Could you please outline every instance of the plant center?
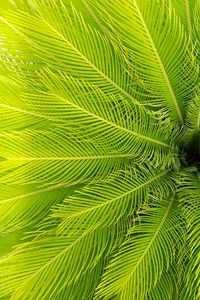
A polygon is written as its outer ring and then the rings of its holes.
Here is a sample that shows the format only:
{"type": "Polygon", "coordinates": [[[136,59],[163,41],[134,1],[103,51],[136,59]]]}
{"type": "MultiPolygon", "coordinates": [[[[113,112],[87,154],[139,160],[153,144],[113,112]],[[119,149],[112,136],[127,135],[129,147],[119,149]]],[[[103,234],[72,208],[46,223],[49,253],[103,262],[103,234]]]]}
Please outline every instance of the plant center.
{"type": "Polygon", "coordinates": [[[183,149],[182,150],[183,155],[184,157],[183,164],[189,166],[194,166],[194,165],[198,166],[200,163],[200,151],[199,138],[199,134],[197,133],[191,141],[189,145],[183,149]]]}

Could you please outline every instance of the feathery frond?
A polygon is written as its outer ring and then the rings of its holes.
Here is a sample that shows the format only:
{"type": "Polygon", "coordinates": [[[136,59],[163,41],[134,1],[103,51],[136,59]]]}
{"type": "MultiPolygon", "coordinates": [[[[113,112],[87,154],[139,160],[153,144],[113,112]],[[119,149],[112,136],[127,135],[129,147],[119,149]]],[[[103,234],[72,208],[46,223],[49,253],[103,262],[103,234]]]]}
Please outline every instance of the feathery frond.
{"type": "Polygon", "coordinates": [[[14,291],[13,299],[35,299],[38,297],[41,299],[46,299],[57,294],[70,285],[75,282],[89,270],[91,270],[99,263],[102,256],[106,254],[106,250],[115,242],[113,231],[106,229],[98,230],[87,235],[83,231],[81,235],[74,234],[63,237],[58,237],[50,232],[40,238],[35,240],[26,246],[23,245],[14,252],[13,255],[6,257],[1,264],[1,272],[0,276],[1,282],[4,288],[4,293],[14,291]],[[74,263],[79,256],[79,265],[74,263]]]}
{"type": "MultiPolygon", "coordinates": [[[[107,92],[118,93],[124,95],[133,103],[138,103],[131,89],[132,78],[128,77],[121,65],[121,60],[113,49],[107,38],[93,28],[86,25],[81,15],[73,8],[73,17],[70,16],[63,2],[59,0],[56,2],[36,1],[39,11],[40,18],[18,11],[8,13],[6,19],[2,19],[2,23],[14,30],[16,36],[19,40],[27,43],[27,48],[31,47],[32,51],[33,59],[39,55],[42,61],[43,65],[47,64],[56,70],[63,71],[76,78],[87,80],[89,82],[97,85],[107,92]],[[95,53],[94,49],[99,49],[95,53]]],[[[7,51],[12,52],[11,44],[7,51]]],[[[26,64],[27,69],[33,66],[26,64]]],[[[17,57],[11,57],[13,58],[17,60],[17,57]]],[[[31,62],[30,58],[26,60],[31,62]]]]}
{"type": "Polygon", "coordinates": [[[139,210],[143,205],[148,203],[150,194],[155,190],[158,192],[157,186],[159,182],[162,187],[161,191],[159,191],[161,198],[164,194],[168,195],[174,188],[172,176],[169,172],[156,172],[151,168],[149,169],[144,167],[139,169],[133,167],[128,170],[122,170],[117,172],[117,173],[101,183],[89,186],[87,186],[70,197],[67,197],[59,209],[54,213],[55,217],[59,217],[62,221],[58,228],[58,232],[62,234],[67,232],[73,228],[77,231],[83,227],[85,231],[95,227],[109,226],[118,222],[123,219],[124,216],[133,217],[134,211],[139,210]]]}
{"type": "Polygon", "coordinates": [[[174,247],[173,245],[176,239],[178,233],[177,228],[177,220],[176,215],[177,202],[172,195],[171,200],[167,202],[163,200],[163,204],[154,208],[142,216],[141,219],[142,224],[137,225],[129,230],[129,235],[109,265],[108,265],[102,281],[99,286],[99,290],[97,295],[101,296],[105,299],[109,299],[113,295],[120,293],[120,300],[139,299],[143,299],[148,291],[152,288],[152,282],[156,283],[160,277],[164,269],[168,268],[171,262],[172,262],[174,247]]]}
{"type": "Polygon", "coordinates": [[[158,103],[168,107],[172,119],[183,124],[185,116],[185,109],[186,103],[196,87],[198,76],[198,72],[194,64],[192,63],[193,59],[188,47],[188,42],[184,35],[183,29],[172,7],[166,8],[164,1],[152,1],[150,2],[141,0],[111,1],[99,1],[97,5],[94,0],[88,0],[83,2],[91,3],[95,8],[106,25],[114,40],[118,43],[118,39],[122,43],[125,48],[125,56],[128,57],[128,63],[136,73],[145,83],[148,92],[147,96],[149,105],[152,98],[156,99],[158,103]]]}
{"type": "Polygon", "coordinates": [[[184,275],[183,280],[183,289],[181,295],[181,299],[198,299],[200,295],[200,238],[199,234],[200,226],[199,222],[200,216],[200,184],[199,179],[193,175],[186,175],[181,181],[181,185],[179,190],[180,196],[181,208],[185,217],[186,230],[187,234],[186,243],[184,251],[182,255],[185,263],[184,275]]]}
{"type": "Polygon", "coordinates": [[[98,0],[2,0],[0,10],[0,245],[0,299],[5,300],[113,300],[197,300],[200,296],[200,146],[199,68],[200,0],[98,0]]]}
{"type": "Polygon", "coordinates": [[[3,183],[22,184],[29,183],[41,183],[56,184],[80,180],[88,178],[101,176],[107,174],[125,164],[126,161],[131,159],[132,154],[122,154],[111,149],[102,149],[99,145],[89,142],[90,141],[84,142],[81,138],[81,142],[77,139],[70,139],[70,135],[57,130],[58,131],[35,131],[24,131],[0,134],[1,143],[0,150],[0,155],[5,159],[1,161],[1,177],[0,182],[3,183]]]}

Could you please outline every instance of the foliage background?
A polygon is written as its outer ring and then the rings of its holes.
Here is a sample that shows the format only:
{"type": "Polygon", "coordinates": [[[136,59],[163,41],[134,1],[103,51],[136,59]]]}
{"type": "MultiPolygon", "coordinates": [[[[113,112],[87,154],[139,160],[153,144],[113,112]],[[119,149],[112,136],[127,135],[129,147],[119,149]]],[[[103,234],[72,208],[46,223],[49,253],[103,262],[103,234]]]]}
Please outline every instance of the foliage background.
{"type": "Polygon", "coordinates": [[[199,96],[199,32],[200,0],[168,0],[84,1],[22,0],[10,1],[0,0],[1,21],[0,34],[1,55],[0,72],[0,111],[1,115],[0,134],[0,228],[1,232],[0,293],[1,299],[60,299],[78,300],[91,299],[130,300],[199,299],[200,292],[199,267],[200,228],[199,173],[199,129],[200,125],[199,96]]]}

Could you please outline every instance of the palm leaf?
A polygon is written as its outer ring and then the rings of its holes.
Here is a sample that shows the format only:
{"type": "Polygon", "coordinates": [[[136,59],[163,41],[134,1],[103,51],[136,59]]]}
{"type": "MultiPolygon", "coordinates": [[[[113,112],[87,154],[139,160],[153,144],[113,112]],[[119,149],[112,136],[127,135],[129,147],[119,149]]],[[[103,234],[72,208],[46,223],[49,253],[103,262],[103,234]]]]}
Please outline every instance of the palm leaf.
{"type": "Polygon", "coordinates": [[[160,155],[163,159],[165,153],[174,152],[176,158],[176,147],[173,143],[173,138],[174,134],[167,121],[156,119],[153,114],[147,113],[138,107],[134,108],[123,97],[106,94],[96,87],[91,85],[89,87],[85,84],[63,74],[59,76],[47,70],[47,73],[42,73],[42,82],[46,92],[40,91],[32,95],[24,95],[24,102],[28,103],[28,106],[35,115],[39,114],[48,119],[53,119],[58,122],[56,125],[71,129],[71,127],[79,133],[92,140],[106,144],[109,138],[109,145],[123,153],[131,153],[136,159],[140,158],[146,160],[150,153],[155,149],[155,163],[160,161],[160,155]],[[159,122],[161,122],[166,130],[171,136],[170,142],[163,134],[163,130],[159,131],[159,122]]]}
{"type": "MultiPolygon", "coordinates": [[[[60,300],[70,299],[71,300],[75,300],[79,299],[80,294],[81,296],[81,300],[92,300],[94,295],[95,289],[98,284],[100,280],[101,274],[103,271],[103,264],[101,260],[92,270],[89,270],[74,283],[73,283],[66,288],[68,289],[62,289],[61,292],[54,296],[51,295],[51,299],[60,300]]],[[[115,300],[117,299],[112,299],[115,300]]]]}
{"type": "Polygon", "coordinates": [[[181,299],[198,299],[200,294],[200,267],[200,242],[199,233],[200,203],[199,199],[200,187],[199,179],[194,175],[189,175],[185,175],[180,182],[181,186],[179,189],[181,205],[182,210],[185,217],[186,231],[186,244],[183,253],[182,253],[184,265],[184,275],[182,279],[182,284],[181,299]]]}
{"type": "MultiPolygon", "coordinates": [[[[50,72],[42,73],[43,77],[42,81],[46,91],[36,90],[36,94],[25,94],[21,97],[25,107],[22,109],[15,106],[8,106],[11,111],[17,112],[16,116],[16,121],[21,125],[21,111],[22,113],[22,119],[25,120],[24,115],[30,115],[37,120],[37,127],[53,127],[57,126],[75,130],[78,135],[88,139],[100,143],[104,148],[108,146],[112,154],[114,151],[123,157],[129,156],[138,160],[146,160],[154,150],[155,155],[151,158],[154,164],[159,164],[161,160],[168,165],[175,163],[177,155],[177,149],[173,142],[173,136],[175,136],[167,122],[150,115],[139,108],[133,108],[123,97],[111,95],[107,95],[99,89],[90,85],[89,89],[88,87],[78,81],[63,75],[58,76],[50,72]],[[163,127],[171,135],[171,139],[168,139],[168,135],[163,135],[163,127]],[[160,131],[160,124],[164,125],[160,131]],[[76,88],[77,94],[73,93],[76,88]],[[174,152],[174,157],[170,154],[174,152]],[[18,114],[20,110],[20,117],[18,114]],[[109,143],[107,142],[109,137],[109,143]]],[[[29,140],[31,133],[24,133],[29,140]]],[[[9,144],[13,141],[8,138],[9,144]]],[[[2,148],[6,147],[6,138],[5,143],[2,148]]],[[[1,156],[6,156],[2,152],[1,156]]],[[[13,152],[15,147],[13,143],[13,152]]],[[[27,140],[27,148],[29,146],[27,140]]]]}
{"type": "Polygon", "coordinates": [[[55,184],[73,181],[105,175],[128,162],[133,156],[132,154],[121,154],[118,152],[108,148],[104,149],[98,145],[87,141],[85,143],[85,147],[82,148],[85,141],[81,140],[81,145],[79,138],[70,139],[70,134],[66,134],[58,130],[56,131],[25,131],[10,133],[1,133],[1,140],[5,142],[0,145],[0,154],[4,159],[1,163],[1,173],[2,175],[0,181],[3,183],[22,184],[29,183],[46,183],[55,184]]]}
{"type": "MultiPolygon", "coordinates": [[[[18,38],[22,43],[27,42],[28,49],[32,48],[32,59],[37,61],[38,56],[42,59],[42,63],[46,62],[51,67],[96,84],[104,90],[110,93],[119,93],[125,96],[131,102],[138,104],[138,102],[134,97],[134,93],[131,89],[131,78],[127,77],[125,70],[121,66],[121,60],[108,41],[102,34],[86,25],[81,15],[73,8],[73,17],[70,16],[62,1],[55,2],[51,1],[47,4],[45,0],[37,3],[38,12],[42,18],[34,17],[22,11],[11,12],[7,14],[6,19],[1,18],[6,25],[2,24],[4,27],[4,32],[8,31],[10,35],[13,30],[13,36],[18,38]],[[67,23],[71,30],[65,30],[67,23]],[[12,31],[9,30],[7,24],[11,27],[12,31]],[[59,17],[59,22],[55,21],[59,17]]],[[[18,61],[18,57],[14,55],[15,49],[8,45],[9,53],[13,54],[13,58],[18,61]]],[[[32,66],[30,63],[25,66],[30,69],[32,66]]],[[[24,59],[31,62],[31,58],[24,59]]]]}
{"type": "Polygon", "coordinates": [[[176,299],[177,295],[176,294],[175,282],[174,277],[174,271],[172,267],[171,267],[167,270],[168,271],[164,270],[160,278],[156,284],[155,287],[153,287],[144,299],[147,300],[153,300],[161,298],[164,300],[167,300],[176,299]]]}
{"type": "Polygon", "coordinates": [[[21,229],[13,232],[5,233],[0,232],[0,241],[1,245],[0,254],[0,258],[7,255],[12,251],[12,249],[15,245],[20,243],[23,236],[23,234],[25,231],[25,229],[21,229]]]}
{"type": "MultiPolygon", "coordinates": [[[[164,2],[155,0],[150,3],[141,0],[127,1],[100,1],[97,5],[93,0],[85,1],[94,6],[101,19],[103,20],[116,43],[120,40],[124,49],[125,46],[125,54],[130,60],[131,66],[139,76],[139,78],[144,80],[147,87],[148,93],[150,92],[159,103],[161,102],[168,107],[173,120],[179,121],[182,125],[185,117],[185,106],[188,99],[192,94],[197,82],[197,71],[191,63],[191,55],[188,48],[188,43],[185,38],[184,33],[172,8],[167,9],[164,2]]],[[[149,100],[149,94],[147,95],[149,100]]]]}
{"type": "Polygon", "coordinates": [[[108,0],[74,0],[74,4],[69,0],[14,0],[6,2],[2,0],[0,11],[0,176],[0,238],[2,244],[0,266],[0,297],[16,300],[95,300],[155,300],[164,299],[197,300],[200,295],[199,180],[199,148],[199,31],[200,1],[176,0],[108,0]]]}
{"type": "Polygon", "coordinates": [[[70,197],[67,197],[62,205],[54,212],[53,216],[60,218],[62,221],[58,227],[58,233],[65,234],[70,230],[74,229],[75,231],[82,230],[82,226],[85,231],[100,227],[107,227],[120,221],[123,222],[124,216],[132,217],[135,210],[139,210],[144,203],[148,203],[150,194],[154,193],[155,190],[158,195],[157,185],[159,181],[163,188],[161,193],[163,198],[163,189],[165,190],[166,196],[174,189],[173,184],[173,178],[170,172],[163,171],[165,172],[156,171],[151,168],[144,167],[140,168],[131,167],[130,170],[122,170],[112,175],[101,183],[90,186],[88,186],[70,197]]]}
{"type": "Polygon", "coordinates": [[[173,0],[173,2],[170,0],[169,1],[169,3],[174,7],[177,14],[180,18],[183,24],[185,29],[189,36],[192,42],[193,38],[193,36],[194,30],[193,32],[194,26],[194,16],[195,6],[197,1],[195,0],[187,0],[183,1],[179,0],[173,0]]]}
{"type": "Polygon", "coordinates": [[[22,96],[24,92],[25,87],[24,85],[23,89],[21,83],[13,79],[8,78],[5,76],[0,76],[0,109],[1,117],[0,128],[3,132],[3,130],[18,130],[26,128],[34,129],[49,128],[51,125],[50,121],[54,121],[54,118],[49,118],[40,114],[41,113],[35,113],[31,111],[27,106],[26,101],[23,101],[22,96]]]}
{"type": "Polygon", "coordinates": [[[200,31],[200,27],[199,23],[200,19],[200,5],[199,1],[196,1],[194,11],[194,32],[195,40],[197,44],[197,49],[198,61],[199,63],[199,53],[198,49],[200,44],[200,39],[199,35],[200,31]]]}
{"type": "Polygon", "coordinates": [[[13,299],[34,299],[37,297],[44,299],[55,296],[65,288],[69,286],[74,282],[78,281],[88,270],[92,270],[100,261],[101,257],[106,254],[106,253],[112,245],[116,243],[116,230],[112,229],[113,230],[103,229],[92,232],[87,235],[83,231],[81,235],[73,234],[69,236],[60,237],[50,232],[44,232],[44,237],[41,235],[34,241],[24,246],[24,245],[11,255],[5,258],[0,262],[1,270],[0,279],[1,277],[1,283],[4,287],[4,291],[0,291],[0,295],[3,295],[9,292],[14,292],[13,299]]]}
{"type": "Polygon", "coordinates": [[[192,100],[189,106],[187,113],[187,115],[185,127],[185,132],[182,138],[182,143],[184,143],[187,148],[191,147],[191,145],[197,149],[199,145],[192,144],[197,141],[198,144],[198,140],[200,125],[200,101],[198,93],[197,94],[194,99],[195,100],[192,100]]]}
{"type": "Polygon", "coordinates": [[[173,259],[173,245],[177,235],[178,230],[177,229],[177,219],[176,214],[177,202],[172,196],[171,200],[163,201],[162,205],[157,206],[154,210],[149,212],[143,216],[143,222],[139,225],[133,228],[133,235],[128,236],[127,239],[116,254],[114,258],[108,266],[98,289],[97,298],[110,299],[111,296],[120,293],[120,300],[139,299],[143,299],[147,293],[159,279],[164,269],[168,268],[173,259]]]}
{"type": "Polygon", "coordinates": [[[78,182],[73,182],[71,183],[67,182],[65,183],[56,185],[48,187],[42,187],[35,185],[22,186],[20,185],[12,185],[0,184],[0,209],[1,213],[0,226],[1,233],[5,232],[14,231],[17,229],[30,225],[32,226],[36,224],[38,225],[48,214],[51,207],[60,203],[76,189],[80,188],[85,184],[78,182]]]}

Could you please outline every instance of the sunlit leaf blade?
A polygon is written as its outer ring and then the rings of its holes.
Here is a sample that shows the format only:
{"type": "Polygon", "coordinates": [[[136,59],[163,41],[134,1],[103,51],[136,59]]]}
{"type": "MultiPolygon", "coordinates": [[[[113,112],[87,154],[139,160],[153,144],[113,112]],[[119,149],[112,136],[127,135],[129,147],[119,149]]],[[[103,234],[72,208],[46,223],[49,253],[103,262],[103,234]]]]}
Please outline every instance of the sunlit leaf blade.
{"type": "Polygon", "coordinates": [[[128,163],[128,161],[134,156],[131,154],[123,154],[108,148],[105,149],[99,145],[82,140],[80,142],[79,138],[70,139],[70,135],[57,130],[58,131],[26,131],[6,133],[1,133],[0,136],[2,142],[4,140],[0,147],[0,154],[4,159],[1,163],[1,174],[0,183],[7,183],[18,184],[35,183],[58,184],[94,177],[106,175],[115,169],[128,163]]]}
{"type": "Polygon", "coordinates": [[[200,56],[199,54],[200,38],[200,2],[198,1],[195,2],[194,15],[194,30],[195,42],[197,45],[197,49],[198,63],[199,61],[200,56]]]}
{"type": "Polygon", "coordinates": [[[28,103],[29,109],[35,114],[39,113],[48,119],[52,119],[58,123],[54,124],[65,129],[72,128],[82,135],[92,140],[111,146],[115,149],[117,149],[122,153],[131,153],[136,159],[147,160],[154,150],[155,157],[151,157],[156,165],[166,154],[168,163],[170,165],[171,152],[173,153],[176,160],[177,150],[173,142],[174,133],[168,123],[160,117],[156,119],[153,114],[148,113],[139,107],[133,107],[123,96],[110,94],[106,94],[96,87],[92,85],[88,86],[82,81],[77,81],[72,78],[62,74],[59,76],[48,71],[42,74],[42,82],[46,88],[46,92],[40,91],[40,93],[24,95],[24,102],[28,103]],[[170,141],[167,139],[168,135],[163,135],[163,128],[171,135],[170,141]],[[162,131],[160,131],[159,122],[163,123],[162,131]]]}
{"type": "Polygon", "coordinates": [[[176,13],[179,17],[184,26],[185,30],[190,38],[192,42],[194,30],[193,32],[193,30],[195,25],[194,23],[194,20],[195,6],[198,1],[194,0],[183,0],[185,1],[179,0],[174,0],[172,1],[170,0],[165,1],[167,2],[174,8],[176,13]]]}
{"type": "Polygon", "coordinates": [[[0,232],[6,232],[13,231],[20,228],[30,225],[38,225],[38,223],[43,221],[43,220],[48,214],[51,208],[56,205],[60,203],[76,189],[80,188],[85,184],[77,182],[69,182],[60,184],[48,187],[43,187],[35,185],[30,185],[26,186],[20,185],[12,185],[0,184],[0,232]]]}
{"type": "Polygon", "coordinates": [[[138,299],[143,299],[147,293],[159,279],[164,269],[168,268],[173,258],[174,245],[178,232],[178,227],[176,213],[177,215],[177,202],[173,197],[165,202],[163,199],[163,203],[146,213],[141,219],[141,224],[135,226],[132,230],[132,236],[130,231],[130,236],[127,236],[127,240],[123,244],[111,262],[107,267],[107,269],[99,286],[96,299],[100,299],[102,298],[109,299],[113,295],[120,293],[120,300],[138,299]]]}
{"type": "MultiPolygon", "coordinates": [[[[150,2],[141,0],[115,1],[99,1],[98,4],[92,0],[83,0],[84,3],[92,5],[97,18],[103,21],[109,33],[116,43],[120,42],[119,47],[125,48],[125,58],[128,57],[128,63],[133,70],[132,73],[136,72],[141,81],[143,80],[146,86],[147,91],[146,96],[148,98],[147,102],[151,104],[151,99],[159,105],[161,104],[168,107],[172,119],[183,124],[185,116],[185,106],[188,100],[196,86],[198,78],[198,72],[194,64],[192,64],[192,55],[189,50],[188,42],[185,36],[184,30],[180,27],[180,22],[172,8],[167,8],[164,2],[154,0],[150,2]]],[[[141,86],[140,80],[138,83],[141,86]]]]}
{"type": "MultiPolygon", "coordinates": [[[[101,274],[102,274],[104,265],[103,264],[101,260],[92,270],[89,270],[74,283],[70,284],[66,289],[62,289],[57,295],[53,296],[51,294],[51,298],[57,300],[63,300],[68,299],[73,300],[77,300],[81,294],[81,300],[84,300],[93,299],[95,291],[95,289],[98,284],[100,280],[101,274]]],[[[118,300],[116,299],[111,299],[114,300],[118,300]]]]}
{"type": "Polygon", "coordinates": [[[25,91],[25,85],[20,84],[20,82],[16,81],[5,76],[0,76],[0,113],[1,115],[0,130],[17,130],[30,128],[33,129],[46,128],[46,129],[50,127],[50,121],[54,121],[54,118],[49,118],[40,114],[41,113],[35,113],[31,111],[27,106],[26,101],[23,100],[22,96],[25,91]]]}
{"type": "Polygon", "coordinates": [[[70,230],[80,231],[82,227],[86,230],[84,231],[94,228],[110,226],[111,224],[115,224],[120,221],[123,222],[123,218],[126,216],[132,217],[135,210],[139,210],[142,205],[149,202],[149,198],[152,193],[156,192],[158,197],[164,196],[163,191],[164,189],[166,197],[174,187],[173,178],[168,171],[159,172],[147,167],[140,168],[130,167],[130,169],[118,171],[116,174],[112,174],[108,179],[94,185],[88,186],[79,191],[70,197],[67,197],[62,205],[54,212],[54,216],[61,219],[61,223],[58,227],[58,233],[66,233],[70,230]],[[162,187],[162,190],[157,189],[158,181],[162,187]]]}
{"type": "Polygon", "coordinates": [[[194,0],[49,0],[0,0],[0,256],[0,299],[5,300],[196,300],[200,298],[200,200],[200,155],[199,64],[200,0],[194,0]]]}
{"type": "Polygon", "coordinates": [[[188,299],[199,299],[200,293],[200,235],[199,237],[200,226],[199,222],[200,216],[200,187],[199,176],[198,178],[195,176],[186,174],[184,178],[180,181],[181,185],[179,189],[181,205],[181,208],[185,217],[185,224],[187,233],[185,246],[182,253],[183,259],[184,265],[185,263],[183,274],[182,282],[181,299],[185,300],[188,299]]]}
{"type": "MultiPolygon", "coordinates": [[[[30,49],[32,49],[32,57],[35,62],[39,56],[41,64],[45,65],[46,63],[53,68],[60,71],[66,72],[74,77],[83,79],[91,83],[94,83],[100,87],[106,92],[119,93],[127,97],[130,102],[138,104],[138,102],[134,97],[134,92],[131,87],[133,79],[127,75],[121,64],[121,59],[114,50],[108,39],[99,32],[87,26],[81,16],[75,9],[72,18],[61,0],[56,2],[50,1],[51,2],[42,1],[38,2],[39,12],[41,18],[31,16],[23,11],[10,12],[5,18],[2,18],[2,25],[10,36],[16,37],[16,39],[22,40],[22,43],[26,42],[23,48],[25,48],[24,53],[26,55],[27,46],[30,53],[30,49]],[[55,19],[59,17],[59,22],[55,19]],[[69,25],[70,30],[66,29],[69,25]]],[[[12,45],[8,45],[8,51],[13,55],[11,59],[19,60],[15,54],[15,49],[12,48],[12,45]]],[[[25,57],[25,61],[31,62],[31,57],[25,57]]],[[[33,67],[30,63],[25,65],[28,69],[33,67]]]]}
{"type": "Polygon", "coordinates": [[[50,232],[30,243],[20,248],[15,252],[9,256],[4,258],[0,263],[1,271],[0,277],[2,286],[4,287],[4,291],[0,291],[0,296],[7,292],[14,292],[12,299],[26,299],[31,296],[30,300],[39,297],[42,299],[47,299],[54,296],[67,287],[81,278],[88,270],[92,271],[113,244],[114,246],[116,236],[115,229],[109,230],[105,228],[105,229],[92,232],[89,234],[85,234],[83,230],[82,235],[73,234],[69,236],[65,236],[59,237],[50,232]]]}
{"type": "Polygon", "coordinates": [[[168,270],[164,270],[160,278],[157,282],[154,288],[153,286],[152,288],[144,299],[147,300],[152,300],[161,298],[164,300],[170,300],[176,298],[177,294],[176,293],[176,285],[174,277],[174,272],[173,268],[170,267],[168,270]]]}

